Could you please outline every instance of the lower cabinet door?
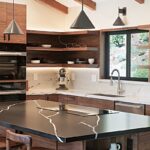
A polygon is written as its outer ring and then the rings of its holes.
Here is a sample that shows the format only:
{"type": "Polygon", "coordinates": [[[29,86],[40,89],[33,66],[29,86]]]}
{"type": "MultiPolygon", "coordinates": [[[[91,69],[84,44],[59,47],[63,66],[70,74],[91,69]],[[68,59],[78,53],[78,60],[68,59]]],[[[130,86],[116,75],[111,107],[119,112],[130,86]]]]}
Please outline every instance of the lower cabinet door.
{"type": "Polygon", "coordinates": [[[47,95],[27,95],[26,98],[26,100],[47,100],[47,95]]]}
{"type": "Polygon", "coordinates": [[[114,110],[114,101],[105,100],[92,98],[80,97],[78,99],[78,105],[80,105],[85,106],[98,108],[103,109],[107,109],[114,110]]]}
{"type": "Polygon", "coordinates": [[[144,115],[144,105],[142,104],[137,104],[122,102],[116,102],[115,105],[115,110],[124,111],[122,112],[127,112],[131,113],[140,114],[144,115]]]}
{"type": "Polygon", "coordinates": [[[46,100],[51,101],[58,102],[58,94],[49,94],[48,97],[48,99],[46,100]]]}

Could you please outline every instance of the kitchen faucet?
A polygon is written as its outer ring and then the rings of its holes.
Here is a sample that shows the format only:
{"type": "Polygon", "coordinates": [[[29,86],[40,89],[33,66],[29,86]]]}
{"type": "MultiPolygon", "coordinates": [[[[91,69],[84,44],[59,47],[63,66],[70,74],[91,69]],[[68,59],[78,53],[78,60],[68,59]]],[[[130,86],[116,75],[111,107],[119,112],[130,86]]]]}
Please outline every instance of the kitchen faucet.
{"type": "Polygon", "coordinates": [[[117,93],[119,95],[123,93],[124,91],[121,86],[120,75],[120,73],[118,69],[113,69],[111,73],[110,79],[111,81],[111,85],[113,85],[113,73],[116,72],[118,73],[118,80],[117,93]]]}

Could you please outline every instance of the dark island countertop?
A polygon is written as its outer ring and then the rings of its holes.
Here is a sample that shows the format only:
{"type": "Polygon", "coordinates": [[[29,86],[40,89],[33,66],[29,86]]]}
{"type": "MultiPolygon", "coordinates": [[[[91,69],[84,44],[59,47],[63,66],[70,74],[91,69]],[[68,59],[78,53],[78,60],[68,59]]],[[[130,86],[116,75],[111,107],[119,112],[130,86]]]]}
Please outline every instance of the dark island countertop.
{"type": "Polygon", "coordinates": [[[6,127],[11,128],[25,132],[27,132],[44,137],[57,141],[62,142],[69,142],[85,140],[92,140],[106,137],[111,136],[123,135],[124,134],[142,132],[146,131],[150,131],[150,117],[146,116],[133,114],[114,111],[105,111],[109,114],[100,114],[103,112],[98,109],[74,105],[70,105],[70,104],[66,106],[67,110],[63,111],[59,111],[59,103],[41,100],[34,101],[12,102],[13,101],[7,102],[0,102],[0,125],[6,127]]]}

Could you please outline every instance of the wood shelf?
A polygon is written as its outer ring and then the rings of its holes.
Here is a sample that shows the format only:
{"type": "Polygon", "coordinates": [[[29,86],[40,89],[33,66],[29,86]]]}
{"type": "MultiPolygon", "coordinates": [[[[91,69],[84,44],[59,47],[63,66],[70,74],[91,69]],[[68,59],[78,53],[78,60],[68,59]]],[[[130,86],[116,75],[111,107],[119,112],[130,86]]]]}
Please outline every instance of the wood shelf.
{"type": "Polygon", "coordinates": [[[98,51],[98,48],[96,47],[74,47],[60,48],[51,48],[37,47],[27,47],[27,51],[98,51]]]}
{"type": "Polygon", "coordinates": [[[29,63],[28,62],[27,67],[73,67],[86,68],[97,68],[98,66],[98,64],[43,64],[45,63],[41,64],[42,63],[38,64],[33,64],[29,63]]]}
{"type": "Polygon", "coordinates": [[[27,82],[27,80],[0,80],[0,83],[22,83],[20,82],[24,83],[22,82],[27,82]]]}
{"type": "Polygon", "coordinates": [[[98,68],[98,64],[63,64],[63,67],[71,67],[84,68],[98,68]]]}
{"type": "Polygon", "coordinates": [[[39,64],[29,63],[28,62],[27,67],[62,67],[62,64],[51,64],[41,63],[39,64]]]}
{"type": "Polygon", "coordinates": [[[51,31],[45,31],[31,30],[27,30],[27,34],[34,34],[49,35],[78,35],[93,34],[99,34],[100,32],[100,30],[91,30],[77,31],[71,31],[65,32],[51,31]]]}
{"type": "Polygon", "coordinates": [[[100,31],[98,30],[83,30],[63,32],[47,31],[28,30],[27,33],[28,40],[27,43],[27,55],[28,53],[27,62],[29,62],[26,67],[62,67],[91,68],[95,68],[99,66],[99,61],[100,41],[100,31]],[[88,58],[94,58],[96,64],[91,64],[93,65],[87,64],[67,64],[68,59],[69,60],[78,60],[76,59],[83,60],[88,60],[88,58]],[[38,58],[44,61],[41,61],[46,63],[34,64],[30,61],[36,58],[38,58]],[[42,44],[47,44],[49,43],[53,46],[50,48],[46,48],[42,47],[42,44]],[[70,47],[64,47],[68,44],[70,47]]]}
{"type": "Polygon", "coordinates": [[[150,31],[150,24],[146,24],[148,25],[140,25],[139,24],[138,29],[143,30],[145,30],[150,31]]]}

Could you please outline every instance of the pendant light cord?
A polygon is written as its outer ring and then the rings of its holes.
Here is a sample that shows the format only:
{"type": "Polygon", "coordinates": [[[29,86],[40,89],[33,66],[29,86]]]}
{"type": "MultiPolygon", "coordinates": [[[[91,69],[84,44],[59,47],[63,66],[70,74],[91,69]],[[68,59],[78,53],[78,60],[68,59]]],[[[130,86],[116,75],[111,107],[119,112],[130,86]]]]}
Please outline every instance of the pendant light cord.
{"type": "Polygon", "coordinates": [[[120,9],[118,6],[118,18],[120,15],[119,9],[120,9]]]}
{"type": "Polygon", "coordinates": [[[83,0],[82,1],[82,11],[83,9],[83,0]]]}
{"type": "Polygon", "coordinates": [[[14,19],[14,0],[13,1],[13,21],[14,19]]]}

